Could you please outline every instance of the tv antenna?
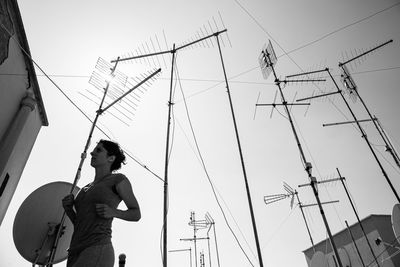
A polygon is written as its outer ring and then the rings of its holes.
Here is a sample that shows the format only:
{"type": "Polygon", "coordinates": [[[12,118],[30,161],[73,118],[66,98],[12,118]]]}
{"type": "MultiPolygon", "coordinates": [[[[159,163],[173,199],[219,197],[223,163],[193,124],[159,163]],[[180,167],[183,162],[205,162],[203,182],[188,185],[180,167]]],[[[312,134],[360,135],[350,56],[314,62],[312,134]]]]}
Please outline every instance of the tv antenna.
{"type": "Polygon", "coordinates": [[[163,266],[167,267],[167,232],[168,228],[167,226],[168,218],[167,214],[168,208],[168,170],[169,148],[171,116],[172,100],[173,84],[174,66],[176,63],[176,53],[179,51],[190,47],[190,46],[203,44],[208,42],[211,38],[215,37],[215,39],[220,57],[226,87],[234,126],[235,134],[237,142],[245,184],[248,201],[254,234],[260,266],[263,267],[262,257],[261,252],[255,219],[247,176],[237,126],[227,77],[222,53],[221,48],[221,34],[226,33],[228,29],[219,30],[217,26],[217,31],[209,25],[214,32],[208,35],[202,34],[198,36],[198,39],[184,43],[183,45],[177,46],[173,43],[173,48],[168,50],[155,52],[147,54],[143,54],[125,58],[120,58],[111,61],[112,63],[138,59],[143,59],[148,57],[159,56],[166,54],[172,54],[171,72],[170,79],[170,89],[168,105],[167,132],[166,142],[165,159],[164,186],[164,212],[163,221],[164,219],[163,228],[163,266]]]}
{"type": "MultiPolygon", "coordinates": [[[[204,220],[196,220],[195,216],[195,212],[192,211],[190,216],[190,220],[188,224],[193,227],[193,238],[184,238],[179,240],[184,241],[189,241],[193,242],[194,246],[195,262],[195,266],[197,267],[198,262],[197,255],[197,241],[200,240],[207,240],[209,266],[212,266],[210,238],[209,233],[212,227],[214,230],[214,235],[215,241],[216,251],[218,266],[220,266],[219,256],[215,229],[215,223],[213,219],[209,213],[207,212],[204,220]],[[196,232],[203,229],[208,229],[207,232],[207,236],[205,237],[198,237],[196,232]]],[[[204,253],[200,253],[200,266],[205,263],[204,257],[204,253]]]]}
{"type": "MultiPolygon", "coordinates": [[[[277,62],[277,58],[271,42],[269,40],[268,46],[264,45],[261,53],[258,59],[259,65],[264,79],[268,79],[269,75],[273,72],[273,67],[277,62]]],[[[293,106],[309,106],[311,103],[294,103],[293,100],[291,104],[285,101],[281,101],[281,103],[276,103],[277,96],[279,90],[276,90],[274,98],[273,103],[269,104],[262,103],[258,103],[259,95],[255,105],[257,110],[257,106],[271,106],[270,118],[272,118],[273,112],[278,106],[290,106],[289,112],[293,106]]],[[[312,82],[314,83],[327,81],[324,79],[312,79],[308,78],[306,79],[286,79],[279,82],[285,86],[294,83],[307,83],[312,82]]]]}
{"type": "MultiPolygon", "coordinates": [[[[166,63],[165,54],[169,54],[170,50],[168,47],[167,36],[163,30],[163,36],[159,37],[157,34],[150,38],[142,44],[137,46],[133,51],[121,56],[121,62],[130,63],[137,63],[144,64],[148,66],[158,67],[163,65],[165,69],[169,69],[166,63]],[[167,51],[163,51],[163,46],[165,45],[167,51]]],[[[220,12],[218,12],[218,18],[213,17],[200,27],[196,31],[190,38],[177,44],[178,50],[183,50],[201,48],[214,48],[216,44],[213,39],[207,37],[213,36],[214,33],[221,31],[221,29],[226,29],[223,19],[220,12]]],[[[225,34],[220,36],[222,46],[232,45],[227,30],[225,34]],[[224,41],[223,35],[226,37],[224,41]]]]}
{"type": "MultiPolygon", "coordinates": [[[[316,98],[339,94],[347,107],[353,118],[353,121],[341,122],[337,123],[323,124],[323,126],[329,126],[356,123],[356,124],[362,135],[362,137],[365,141],[378,165],[381,170],[383,175],[385,179],[389,185],[396,198],[398,202],[400,202],[400,198],[389,177],[384,168],[371,144],[365,131],[361,125],[361,122],[373,121],[375,125],[379,128],[377,123],[374,121],[378,120],[374,117],[370,116],[370,119],[358,120],[355,114],[344,96],[344,92],[339,87],[337,83],[330,72],[329,68],[325,68],[312,73],[321,72],[326,72],[329,76],[335,86],[336,90],[328,93],[317,95],[310,97],[299,99],[296,101],[301,101],[308,100],[316,98]]],[[[346,82],[343,83],[347,89],[345,90],[352,90],[352,93],[350,95],[354,94],[361,100],[356,86],[353,80],[347,78],[343,78],[346,82]]],[[[346,75],[348,74],[345,65],[355,59],[351,59],[342,64],[342,69],[346,75]]],[[[310,73],[301,73],[298,74],[287,76],[287,78],[292,78],[294,77],[307,75],[310,73]]],[[[395,149],[388,149],[393,152],[395,149]]],[[[387,43],[376,48],[381,47],[387,43]]],[[[368,53],[368,50],[364,55],[368,53]]]]}
{"type": "Polygon", "coordinates": [[[300,208],[305,225],[314,251],[315,253],[315,247],[313,239],[306,219],[303,208],[304,207],[299,198],[297,190],[295,190],[286,183],[284,181],[284,190],[287,192],[283,194],[277,194],[264,196],[264,202],[266,205],[271,204],[275,202],[289,198],[290,198],[290,208],[292,209],[294,204],[294,200],[296,196],[297,201],[297,204],[300,208]]]}
{"type": "Polygon", "coordinates": [[[344,62],[343,63],[339,62],[339,67],[341,70],[341,80],[348,94],[353,95],[355,99],[359,99],[362,105],[366,111],[370,119],[373,123],[381,138],[385,144],[386,151],[390,153],[397,166],[400,168],[400,159],[397,153],[387,137],[384,133],[378,122],[376,117],[372,115],[366,104],[361,97],[358,88],[350,74],[350,72],[346,66],[349,65],[358,59],[364,57],[385,46],[393,42],[393,40],[390,40],[369,50],[344,62]]]}
{"type": "MultiPolygon", "coordinates": [[[[95,82],[92,83],[99,86],[104,85],[103,90],[103,95],[100,101],[98,109],[95,118],[92,123],[84,149],[81,155],[81,159],[79,163],[73,183],[69,192],[71,194],[76,192],[77,184],[80,178],[82,166],[86,158],[88,149],[90,145],[91,139],[99,117],[106,111],[117,103],[121,102],[126,96],[136,89],[155,77],[161,70],[161,69],[156,70],[143,78],[135,85],[125,92],[121,92],[117,97],[116,87],[113,87],[113,83],[121,83],[124,79],[122,73],[115,70],[118,64],[118,60],[112,65],[101,59],[99,59],[96,65],[96,69],[102,74],[96,77],[95,82]],[[106,100],[111,96],[111,101],[106,100]],[[101,76],[103,80],[100,79],[101,76]]],[[[43,264],[48,267],[51,267],[56,261],[56,255],[57,255],[60,238],[65,231],[66,214],[64,210],[59,223],[55,225],[55,236],[50,250],[45,253],[43,251],[39,252],[47,256],[43,264]]],[[[58,208],[61,209],[60,205],[61,201],[58,201],[58,208]]],[[[129,83],[124,83],[130,85],[129,83]]]]}
{"type": "MultiPolygon", "coordinates": [[[[327,220],[320,200],[317,188],[317,179],[312,174],[312,164],[307,160],[305,155],[292,118],[285,96],[283,92],[282,85],[286,83],[278,79],[274,66],[277,61],[273,47],[271,42],[269,40],[269,44],[266,49],[263,49],[259,58],[259,60],[261,56],[263,62],[260,65],[264,78],[268,78],[269,74],[273,73],[275,79],[275,83],[277,86],[281,97],[282,105],[283,105],[295,139],[300,153],[302,162],[308,177],[310,183],[307,185],[310,185],[312,189],[316,199],[323,220],[335,255],[338,260],[339,267],[343,267],[339,257],[338,251],[336,246],[327,220]]],[[[307,80],[302,80],[302,82],[307,82],[307,80]]]]}
{"type": "MultiPolygon", "coordinates": [[[[367,244],[374,259],[378,267],[379,266],[380,266],[375,254],[374,253],[371,245],[368,239],[365,231],[357,212],[353,202],[350,196],[348,189],[343,181],[347,178],[341,176],[341,175],[338,168],[336,168],[337,172],[338,172],[339,178],[335,178],[323,180],[324,181],[317,181],[317,184],[321,184],[329,182],[341,181],[341,185],[342,184],[350,203],[355,214],[359,225],[360,225],[361,230],[367,242],[367,244]]],[[[308,186],[308,184],[303,184],[305,185],[299,185],[299,187],[308,186]]],[[[353,240],[353,242],[357,249],[358,250],[356,243],[353,240]]],[[[360,254],[359,255],[362,263],[364,262],[363,261],[360,254]]],[[[350,228],[349,231],[351,233],[350,228]]]]}

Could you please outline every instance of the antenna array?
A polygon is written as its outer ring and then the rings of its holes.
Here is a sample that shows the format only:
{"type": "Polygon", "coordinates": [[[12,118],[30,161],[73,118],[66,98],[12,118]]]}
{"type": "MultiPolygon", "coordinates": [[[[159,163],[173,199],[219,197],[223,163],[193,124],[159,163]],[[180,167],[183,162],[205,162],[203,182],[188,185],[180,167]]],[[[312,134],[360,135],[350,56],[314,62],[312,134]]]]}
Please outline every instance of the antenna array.
{"type": "MultiPolygon", "coordinates": [[[[126,62],[144,64],[158,68],[163,64],[165,69],[169,68],[166,63],[163,50],[169,50],[169,46],[165,32],[163,30],[163,38],[160,38],[156,35],[140,45],[131,52],[127,53],[120,57],[126,62]],[[160,40],[164,39],[164,44],[162,45],[160,40]],[[165,48],[161,47],[165,45],[165,48]]],[[[177,47],[179,47],[183,50],[198,48],[214,48],[217,44],[215,40],[208,37],[224,30],[225,28],[225,24],[219,11],[218,13],[219,20],[214,17],[201,27],[188,39],[177,44],[177,47]]],[[[232,45],[227,31],[225,35],[225,41],[223,36],[218,37],[225,48],[225,42],[229,43],[230,48],[232,45]]]]}
{"type": "Polygon", "coordinates": [[[124,94],[157,70],[152,70],[135,77],[129,77],[118,70],[112,71],[112,65],[102,58],[98,58],[95,68],[88,82],[96,89],[95,91],[87,89],[81,95],[98,105],[101,102],[104,91],[107,87],[108,92],[104,100],[104,104],[109,105],[117,100],[118,103],[112,107],[113,111],[109,111],[110,115],[122,122],[124,124],[128,126],[136,112],[142,97],[150,87],[160,74],[160,72],[145,81],[142,86],[125,97],[121,99],[118,99],[124,94]]]}

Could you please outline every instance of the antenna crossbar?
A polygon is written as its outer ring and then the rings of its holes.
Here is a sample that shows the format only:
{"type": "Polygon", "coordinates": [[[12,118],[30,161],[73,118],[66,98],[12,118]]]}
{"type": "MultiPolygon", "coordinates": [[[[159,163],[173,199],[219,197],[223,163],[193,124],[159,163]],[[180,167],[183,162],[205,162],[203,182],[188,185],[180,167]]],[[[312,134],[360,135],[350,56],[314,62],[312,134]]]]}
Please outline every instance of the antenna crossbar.
{"type": "Polygon", "coordinates": [[[285,84],[292,83],[298,83],[315,82],[324,82],[327,80],[325,79],[299,79],[297,80],[283,80],[279,81],[285,84]]]}
{"type": "MultiPolygon", "coordinates": [[[[327,204],[331,204],[340,202],[338,201],[340,200],[335,200],[333,201],[321,202],[320,204],[322,205],[327,204]]],[[[320,205],[317,203],[315,203],[311,204],[301,205],[303,207],[307,207],[316,206],[320,205]]]]}
{"type": "Polygon", "coordinates": [[[312,99],[316,98],[325,97],[331,95],[333,95],[338,93],[340,92],[335,91],[337,92],[332,92],[319,95],[317,95],[313,96],[300,99],[295,100],[298,102],[299,102],[312,99]]]}
{"type": "Polygon", "coordinates": [[[308,75],[313,74],[324,72],[326,71],[326,68],[324,69],[313,71],[302,73],[290,75],[286,76],[286,78],[291,78],[295,77],[308,75]]]}
{"type": "Polygon", "coordinates": [[[288,103],[282,104],[278,103],[275,103],[271,104],[256,104],[256,106],[274,106],[272,107],[279,106],[299,106],[310,105],[310,103],[288,103]]]}
{"type": "MultiPolygon", "coordinates": [[[[348,124],[357,123],[364,122],[373,121],[370,119],[365,119],[361,120],[351,121],[343,122],[331,123],[323,124],[323,127],[328,126],[332,126],[339,125],[348,124]]],[[[373,119],[376,120],[376,119],[377,118],[373,119]]]]}
{"type": "Polygon", "coordinates": [[[135,56],[131,57],[121,58],[113,60],[111,60],[111,64],[112,63],[119,61],[119,62],[136,59],[154,56],[170,53],[172,53],[192,45],[203,41],[207,39],[212,37],[217,36],[225,32],[227,32],[227,29],[223,29],[225,30],[218,31],[206,36],[191,42],[187,44],[181,46],[175,47],[171,50],[167,50],[158,52],[140,55],[135,56]]]}
{"type": "Polygon", "coordinates": [[[118,102],[123,98],[132,92],[132,91],[140,86],[145,83],[152,78],[157,74],[160,72],[161,72],[161,68],[160,68],[154,72],[143,80],[141,81],[136,85],[122,95],[116,99],[111,103],[103,109],[99,110],[100,113],[102,113],[108,109],[116,103],[118,102]]]}
{"type": "Polygon", "coordinates": [[[343,67],[342,66],[347,64],[357,59],[378,49],[394,41],[392,39],[378,46],[363,53],[353,58],[348,60],[343,63],[339,63],[339,67],[343,67]]]}

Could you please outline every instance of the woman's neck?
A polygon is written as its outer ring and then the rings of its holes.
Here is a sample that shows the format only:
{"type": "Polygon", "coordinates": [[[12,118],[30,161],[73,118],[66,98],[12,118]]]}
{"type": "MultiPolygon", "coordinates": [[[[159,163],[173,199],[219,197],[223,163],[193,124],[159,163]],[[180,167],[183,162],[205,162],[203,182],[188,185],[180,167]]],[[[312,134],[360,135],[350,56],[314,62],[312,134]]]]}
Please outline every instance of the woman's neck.
{"type": "Polygon", "coordinates": [[[106,176],[110,174],[111,174],[111,172],[109,168],[105,169],[106,168],[96,168],[95,171],[95,177],[94,181],[96,181],[100,180],[106,176]]]}

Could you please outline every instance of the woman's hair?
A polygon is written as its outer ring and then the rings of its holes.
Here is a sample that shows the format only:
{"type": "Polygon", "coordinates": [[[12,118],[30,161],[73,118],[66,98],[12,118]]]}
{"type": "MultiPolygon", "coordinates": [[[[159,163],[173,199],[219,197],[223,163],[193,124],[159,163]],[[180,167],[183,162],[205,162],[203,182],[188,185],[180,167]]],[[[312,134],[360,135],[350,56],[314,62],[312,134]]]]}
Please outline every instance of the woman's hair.
{"type": "Polygon", "coordinates": [[[111,171],[117,170],[121,168],[121,163],[124,164],[125,164],[125,160],[126,158],[123,151],[120,147],[119,144],[114,142],[102,139],[97,143],[104,145],[103,146],[107,152],[108,156],[115,156],[115,159],[111,166],[111,171]]]}

